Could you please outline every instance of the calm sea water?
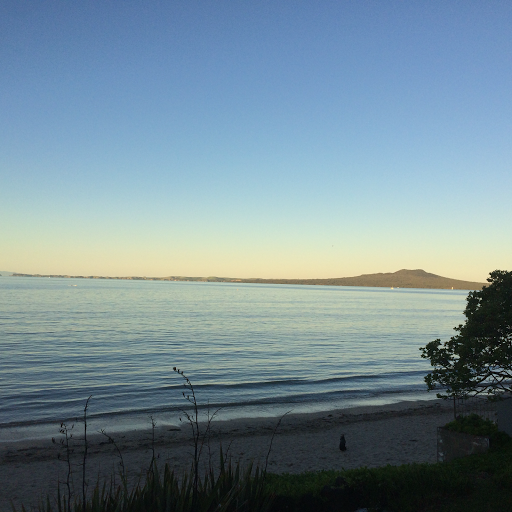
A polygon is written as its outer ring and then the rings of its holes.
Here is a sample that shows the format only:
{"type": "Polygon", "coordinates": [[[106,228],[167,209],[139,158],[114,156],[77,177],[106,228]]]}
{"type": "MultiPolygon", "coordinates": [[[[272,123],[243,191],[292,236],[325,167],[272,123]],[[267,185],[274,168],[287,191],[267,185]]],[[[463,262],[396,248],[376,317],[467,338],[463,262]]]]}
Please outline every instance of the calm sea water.
{"type": "Polygon", "coordinates": [[[184,282],[160,282],[0,277],[0,439],[34,425],[52,424],[79,415],[87,396],[92,395],[89,416],[133,426],[153,414],[162,419],[185,406],[181,379],[171,371],[174,365],[184,370],[194,383],[200,405],[223,406],[223,415],[236,416],[275,414],[285,410],[308,411],[363,404],[392,402],[403,399],[435,397],[426,393],[423,378],[431,366],[420,357],[419,347],[438,337],[447,339],[462,321],[467,291],[299,286],[184,282]]]}

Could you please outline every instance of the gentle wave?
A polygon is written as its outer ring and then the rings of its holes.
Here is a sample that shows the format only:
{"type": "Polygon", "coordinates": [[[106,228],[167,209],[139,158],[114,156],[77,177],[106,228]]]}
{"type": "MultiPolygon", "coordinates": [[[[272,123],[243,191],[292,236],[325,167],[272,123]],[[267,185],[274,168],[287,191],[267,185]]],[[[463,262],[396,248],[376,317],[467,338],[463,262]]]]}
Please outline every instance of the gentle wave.
{"type": "Polygon", "coordinates": [[[172,370],[173,365],[181,368],[191,378],[201,407],[226,407],[235,414],[246,414],[250,408],[273,407],[289,404],[312,410],[378,398],[393,401],[400,395],[425,394],[424,376],[430,369],[428,362],[420,358],[419,348],[433,339],[451,337],[454,326],[461,323],[466,293],[458,291],[322,287],[204,283],[106,281],[78,280],[78,287],[70,287],[67,279],[1,278],[0,286],[2,373],[0,401],[0,426],[32,425],[79,416],[85,399],[92,394],[90,417],[122,416],[180,410],[183,406],[183,381],[172,370]]]}

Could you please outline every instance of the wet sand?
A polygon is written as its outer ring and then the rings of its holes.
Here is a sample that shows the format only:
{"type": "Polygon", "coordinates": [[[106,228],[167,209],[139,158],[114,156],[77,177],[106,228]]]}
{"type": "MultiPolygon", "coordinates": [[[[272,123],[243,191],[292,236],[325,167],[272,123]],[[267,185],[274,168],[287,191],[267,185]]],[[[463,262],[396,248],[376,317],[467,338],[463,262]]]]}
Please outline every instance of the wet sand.
{"type": "MultiPolygon", "coordinates": [[[[319,413],[285,415],[276,431],[277,418],[254,418],[212,422],[210,439],[203,446],[201,457],[202,464],[217,463],[220,443],[233,461],[254,462],[264,467],[268,454],[268,471],[274,473],[299,473],[307,471],[351,469],[363,466],[372,467],[436,461],[436,429],[452,419],[453,413],[448,403],[437,400],[402,402],[393,405],[360,407],[319,413]],[[344,453],[338,449],[340,434],[345,434],[347,449],[344,453]],[[272,447],[269,455],[269,447],[274,432],[272,447]]],[[[50,439],[35,441],[20,441],[0,444],[0,512],[11,511],[11,500],[19,510],[22,502],[29,511],[42,497],[55,496],[59,480],[62,490],[67,474],[67,465],[64,460],[64,451],[57,434],[55,443],[50,439]]],[[[193,455],[190,426],[183,422],[179,427],[157,426],[154,431],[155,440],[153,444],[151,429],[112,435],[122,455],[128,479],[132,483],[142,479],[151,462],[153,449],[159,465],[169,463],[179,475],[189,469],[193,455]]],[[[90,486],[120,470],[120,460],[116,448],[102,435],[95,433],[88,436],[89,441],[86,474],[90,486]]],[[[83,434],[75,428],[73,450],[71,458],[75,491],[81,494],[83,443],[78,439],[83,434]]]]}

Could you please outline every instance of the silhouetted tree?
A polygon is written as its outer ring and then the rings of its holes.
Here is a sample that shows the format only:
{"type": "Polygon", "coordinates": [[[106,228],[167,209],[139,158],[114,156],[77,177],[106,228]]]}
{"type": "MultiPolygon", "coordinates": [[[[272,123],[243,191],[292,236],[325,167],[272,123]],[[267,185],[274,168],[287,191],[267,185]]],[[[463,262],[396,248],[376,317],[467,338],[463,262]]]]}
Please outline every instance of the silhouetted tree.
{"type": "Polygon", "coordinates": [[[440,338],[421,348],[423,358],[429,359],[434,370],[425,377],[428,390],[444,389],[444,393],[437,393],[439,398],[472,396],[481,394],[492,398],[500,395],[504,392],[512,392],[512,272],[495,270],[487,280],[491,284],[480,290],[470,292],[467,298],[467,305],[464,313],[466,320],[464,324],[453,329],[459,333],[442,344],[440,338]]]}

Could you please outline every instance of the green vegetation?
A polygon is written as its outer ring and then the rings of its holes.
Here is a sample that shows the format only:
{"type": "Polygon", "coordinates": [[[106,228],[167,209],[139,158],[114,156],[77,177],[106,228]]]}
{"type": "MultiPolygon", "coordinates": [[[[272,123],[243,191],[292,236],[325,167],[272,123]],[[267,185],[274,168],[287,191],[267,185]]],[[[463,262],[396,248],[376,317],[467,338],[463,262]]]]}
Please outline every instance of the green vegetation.
{"type": "Polygon", "coordinates": [[[484,455],[475,455],[447,463],[392,466],[371,469],[365,468],[338,472],[330,471],[297,475],[268,475],[268,490],[275,494],[272,511],[278,512],[286,510],[292,512],[353,511],[363,507],[376,511],[425,512],[461,511],[465,512],[512,511],[512,444],[508,442],[484,455]]]}
{"type": "Polygon", "coordinates": [[[444,393],[437,393],[439,398],[460,397],[482,394],[492,398],[498,397],[505,392],[512,392],[512,272],[496,270],[490,273],[489,286],[484,286],[482,290],[470,292],[467,298],[467,304],[464,314],[467,321],[454,329],[459,333],[443,344],[438,339],[431,342],[421,349],[423,358],[428,358],[435,369],[424,378],[429,390],[444,389],[444,393]]]}
{"type": "Polygon", "coordinates": [[[464,417],[460,416],[455,420],[446,424],[444,428],[451,431],[479,436],[489,437],[491,449],[500,449],[506,446],[510,441],[510,436],[504,432],[498,430],[498,427],[495,423],[488,419],[484,419],[476,414],[472,414],[464,417]]]}
{"type": "Polygon", "coordinates": [[[484,419],[480,416],[476,414],[471,414],[464,417],[459,417],[455,420],[445,425],[445,428],[451,431],[480,436],[490,436],[498,432],[498,428],[495,423],[488,419],[484,419]]]}

